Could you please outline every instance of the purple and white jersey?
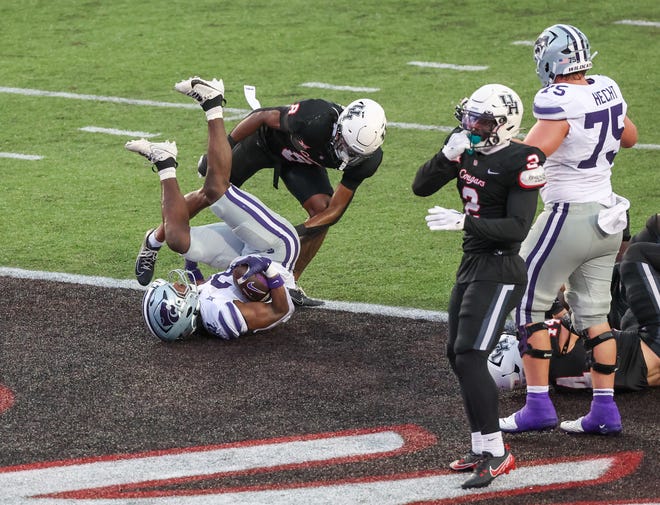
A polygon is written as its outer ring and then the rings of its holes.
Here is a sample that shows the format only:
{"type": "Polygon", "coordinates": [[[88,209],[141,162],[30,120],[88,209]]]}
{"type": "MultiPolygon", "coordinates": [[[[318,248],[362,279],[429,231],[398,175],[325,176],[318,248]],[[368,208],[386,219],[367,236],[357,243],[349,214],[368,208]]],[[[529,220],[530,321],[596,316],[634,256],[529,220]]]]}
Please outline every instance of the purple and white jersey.
{"type": "Polygon", "coordinates": [[[544,203],[568,202],[575,203],[598,202],[609,207],[614,203],[610,178],[614,158],[620,148],[620,142],[627,105],[616,82],[605,76],[595,75],[587,78],[589,85],[579,85],[563,83],[553,84],[538,91],[534,100],[533,114],[537,119],[550,120],[567,120],[570,127],[568,134],[558,149],[548,157],[544,165],[547,183],[540,191],[544,203]]]}
{"type": "Polygon", "coordinates": [[[233,300],[248,301],[235,284],[230,270],[213,274],[204,284],[198,287],[199,292],[200,310],[201,320],[204,327],[210,334],[225,339],[236,338],[248,331],[247,323],[233,300]]]}
{"type": "MultiPolygon", "coordinates": [[[[228,268],[227,270],[213,275],[204,283],[198,286],[201,320],[204,327],[209,333],[223,339],[233,339],[249,332],[248,327],[243,316],[234,301],[250,302],[236,285],[231,272],[228,268]]],[[[295,287],[295,282],[291,273],[278,263],[272,262],[273,267],[284,277],[286,287],[295,287]]],[[[293,310],[291,310],[288,315],[268,327],[255,330],[255,332],[267,330],[286,321],[291,317],[293,310]]],[[[289,305],[293,308],[291,301],[289,305]]]]}

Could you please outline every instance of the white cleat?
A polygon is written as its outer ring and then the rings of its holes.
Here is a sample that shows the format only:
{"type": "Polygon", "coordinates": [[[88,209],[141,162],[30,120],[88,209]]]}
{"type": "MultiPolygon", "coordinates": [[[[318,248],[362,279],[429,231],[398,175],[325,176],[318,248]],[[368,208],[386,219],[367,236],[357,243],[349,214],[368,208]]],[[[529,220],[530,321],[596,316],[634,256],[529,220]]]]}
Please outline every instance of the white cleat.
{"type": "Polygon", "coordinates": [[[582,425],[582,421],[585,417],[583,416],[575,420],[569,421],[563,421],[560,425],[560,429],[568,433],[575,433],[573,434],[586,433],[582,425]]]}
{"type": "Polygon", "coordinates": [[[518,431],[518,427],[517,423],[515,419],[515,413],[505,418],[499,418],[499,426],[501,431],[508,432],[514,432],[518,431]]]}
{"type": "Polygon", "coordinates": [[[224,98],[224,86],[222,78],[219,80],[215,79],[208,81],[196,76],[176,83],[174,87],[176,91],[191,97],[195,99],[201,106],[207,101],[219,96],[222,101],[224,98]]]}
{"type": "Polygon", "coordinates": [[[157,143],[148,141],[145,139],[127,141],[125,148],[130,151],[137,153],[143,156],[153,163],[164,161],[170,158],[173,158],[175,162],[178,152],[176,143],[167,141],[157,143]]]}

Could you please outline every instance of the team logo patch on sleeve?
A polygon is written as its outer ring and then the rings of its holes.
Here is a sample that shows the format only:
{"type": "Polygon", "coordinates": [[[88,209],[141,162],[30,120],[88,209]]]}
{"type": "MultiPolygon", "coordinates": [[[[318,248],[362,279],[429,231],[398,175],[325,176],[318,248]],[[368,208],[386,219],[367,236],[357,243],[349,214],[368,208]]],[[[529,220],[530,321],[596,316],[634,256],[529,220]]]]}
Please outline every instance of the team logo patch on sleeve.
{"type": "Polygon", "coordinates": [[[546,179],[545,172],[543,167],[538,167],[533,169],[524,171],[519,173],[519,183],[522,188],[527,189],[532,189],[542,187],[546,183],[546,179]]]}

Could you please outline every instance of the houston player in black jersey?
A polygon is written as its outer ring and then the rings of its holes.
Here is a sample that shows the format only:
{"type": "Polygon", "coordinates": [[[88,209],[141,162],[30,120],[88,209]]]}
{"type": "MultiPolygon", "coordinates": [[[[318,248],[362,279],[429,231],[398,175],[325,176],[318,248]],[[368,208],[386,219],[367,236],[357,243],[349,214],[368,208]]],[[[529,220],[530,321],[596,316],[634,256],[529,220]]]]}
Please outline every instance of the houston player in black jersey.
{"type": "Polygon", "coordinates": [[[464,488],[487,486],[494,478],[515,468],[515,459],[503,442],[498,423],[498,389],[488,371],[487,358],[498,342],[507,316],[520,301],[527,279],[525,264],[518,254],[521,242],[529,232],[537,207],[538,188],[546,182],[542,165],[546,157],[540,150],[512,140],[519,130],[523,113],[522,101],[514,91],[504,85],[490,84],[480,88],[457,107],[456,116],[461,123],[447,139],[442,150],[419,168],[413,183],[413,192],[419,196],[430,196],[451,181],[455,181],[463,206],[462,212],[435,206],[425,219],[430,230],[463,230],[463,255],[449,301],[449,336],[446,355],[458,380],[471,432],[471,450],[464,456],[449,464],[456,471],[474,470],[472,476],[462,484],[464,488]]]}
{"type": "MultiPolygon", "coordinates": [[[[259,170],[266,168],[274,168],[273,182],[276,189],[280,179],[308,213],[309,218],[296,227],[301,239],[301,252],[294,271],[296,281],[320,248],[330,226],[338,222],[348,207],[359,185],[376,172],[383,159],[382,145],[386,131],[386,118],[383,108],[375,101],[368,99],[355,100],[345,107],[320,99],[306,99],[290,105],[255,109],[230,132],[228,139],[233,148],[231,183],[239,187],[259,170]],[[334,191],[327,172],[328,168],[342,171],[342,178],[334,191]]],[[[152,276],[159,243],[163,237],[161,229],[156,229],[155,233],[147,232],[136,262],[136,275],[140,284],[148,284],[152,276]]],[[[185,196],[192,216],[204,207],[204,199],[199,190],[185,196]]],[[[292,298],[297,305],[318,305],[322,302],[308,298],[301,289],[291,290],[292,298]]],[[[200,159],[198,170],[202,176],[206,171],[206,157],[200,159]]]]}

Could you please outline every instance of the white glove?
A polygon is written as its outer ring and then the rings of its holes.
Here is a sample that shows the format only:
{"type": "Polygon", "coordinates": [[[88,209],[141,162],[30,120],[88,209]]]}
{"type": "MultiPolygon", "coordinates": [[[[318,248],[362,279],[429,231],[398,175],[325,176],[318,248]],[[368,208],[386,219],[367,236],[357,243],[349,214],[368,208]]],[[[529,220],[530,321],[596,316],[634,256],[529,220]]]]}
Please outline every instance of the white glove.
{"type": "Polygon", "coordinates": [[[428,214],[425,219],[426,219],[427,225],[431,231],[445,230],[450,231],[458,231],[464,229],[465,214],[453,209],[448,209],[436,206],[428,210],[428,214]]]}
{"type": "Polygon", "coordinates": [[[463,152],[471,147],[471,146],[467,131],[463,130],[460,132],[453,133],[450,137],[446,145],[442,149],[442,153],[451,161],[458,161],[463,152]]]}

